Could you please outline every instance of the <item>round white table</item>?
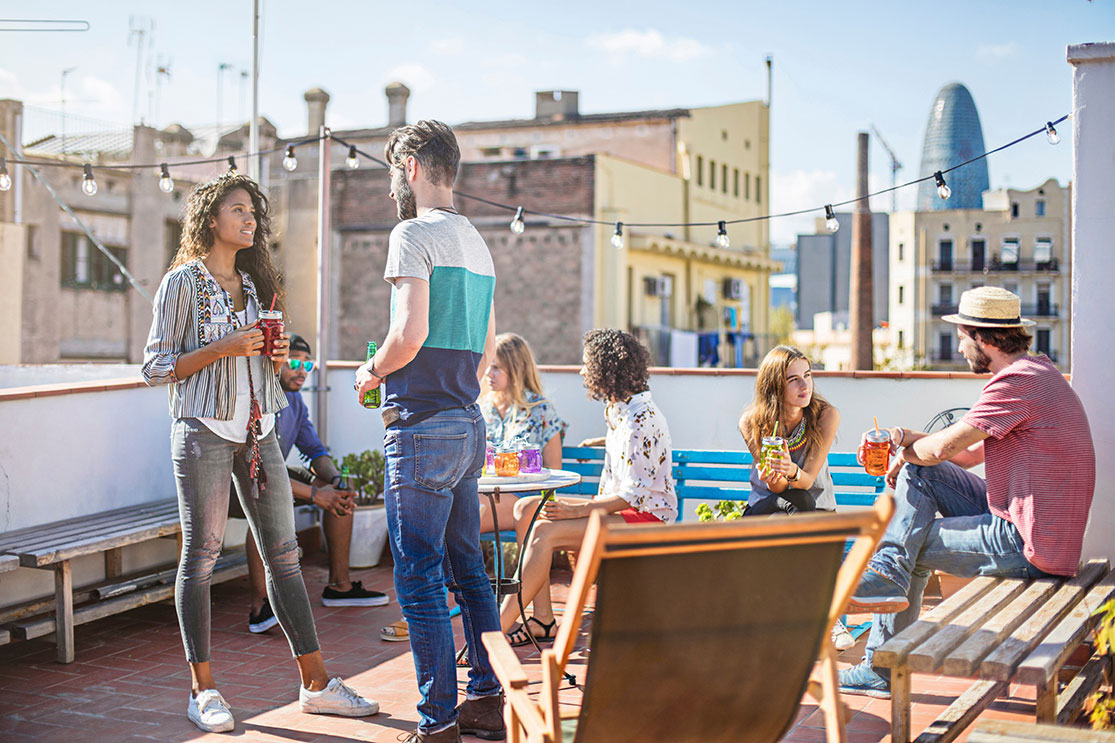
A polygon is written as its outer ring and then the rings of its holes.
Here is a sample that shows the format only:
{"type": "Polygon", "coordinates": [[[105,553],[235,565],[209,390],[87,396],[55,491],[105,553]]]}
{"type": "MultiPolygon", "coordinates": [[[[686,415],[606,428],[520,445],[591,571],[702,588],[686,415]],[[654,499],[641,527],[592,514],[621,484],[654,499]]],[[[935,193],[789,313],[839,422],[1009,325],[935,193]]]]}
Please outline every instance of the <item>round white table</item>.
{"type": "Polygon", "coordinates": [[[581,482],[581,474],[564,470],[549,470],[549,477],[541,480],[527,481],[518,481],[514,478],[481,477],[478,485],[479,493],[486,494],[513,493],[520,497],[524,493],[544,493],[575,485],[581,482]]]}

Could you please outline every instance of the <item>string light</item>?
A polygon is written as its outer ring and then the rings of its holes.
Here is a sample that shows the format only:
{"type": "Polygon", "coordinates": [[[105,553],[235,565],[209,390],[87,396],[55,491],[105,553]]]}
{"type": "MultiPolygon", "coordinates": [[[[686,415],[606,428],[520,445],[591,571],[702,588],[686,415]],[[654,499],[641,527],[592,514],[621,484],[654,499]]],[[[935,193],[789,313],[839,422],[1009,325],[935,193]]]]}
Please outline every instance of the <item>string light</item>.
{"type": "Polygon", "coordinates": [[[94,178],[93,172],[90,164],[85,164],[83,168],[83,176],[82,191],[88,196],[94,196],[98,190],[98,186],[94,178]]]}
{"type": "Polygon", "coordinates": [[[611,245],[617,249],[622,249],[624,245],[624,240],[622,231],[623,223],[618,221],[615,224],[615,230],[611,240],[611,245]]]}
{"type": "Polygon", "coordinates": [[[525,230],[525,224],[523,220],[523,216],[524,208],[520,205],[517,210],[514,218],[509,225],[512,232],[516,234],[522,234],[525,230]]]}
{"type": "Polygon", "coordinates": [[[160,167],[161,171],[158,185],[160,190],[164,193],[171,193],[174,189],[174,182],[170,175],[167,163],[162,163],[160,167]]]}
{"type": "Polygon", "coordinates": [[[950,198],[952,192],[951,189],[947,184],[941,171],[936,171],[934,175],[938,196],[943,200],[950,198]]]}
{"type": "Polygon", "coordinates": [[[235,157],[230,155],[227,159],[229,166],[228,173],[235,175],[239,173],[236,162],[235,157]]]}
{"type": "Polygon", "coordinates": [[[826,219],[825,224],[826,228],[831,232],[836,232],[839,228],[839,222],[834,213],[832,204],[824,206],[826,219]]]}
{"type": "Polygon", "coordinates": [[[1045,128],[1047,138],[1050,144],[1055,145],[1060,142],[1060,136],[1056,130],[1052,122],[1047,122],[1045,128]]]}
{"type": "Polygon", "coordinates": [[[357,154],[357,149],[355,145],[350,145],[348,156],[346,159],[346,163],[349,169],[353,169],[354,170],[359,168],[360,164],[359,158],[357,154]]]}
{"type": "Polygon", "coordinates": [[[730,240],[727,234],[726,225],[726,221],[722,220],[718,222],[718,234],[716,240],[716,244],[721,248],[729,248],[730,244],[730,240]]]}
{"type": "Polygon", "coordinates": [[[9,191],[12,185],[12,179],[7,170],[6,163],[3,159],[0,159],[0,191],[9,191]]]}
{"type": "Polygon", "coordinates": [[[286,152],[282,162],[283,167],[289,172],[293,172],[297,167],[297,159],[295,155],[295,150],[294,145],[290,145],[286,148],[286,152]]]}

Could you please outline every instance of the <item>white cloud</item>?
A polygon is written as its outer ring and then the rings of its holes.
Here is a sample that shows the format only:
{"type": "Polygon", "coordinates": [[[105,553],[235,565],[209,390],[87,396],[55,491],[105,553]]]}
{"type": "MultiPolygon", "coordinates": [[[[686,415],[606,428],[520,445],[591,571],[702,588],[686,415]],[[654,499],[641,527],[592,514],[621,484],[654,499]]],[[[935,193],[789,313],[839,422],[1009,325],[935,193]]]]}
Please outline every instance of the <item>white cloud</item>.
{"type": "Polygon", "coordinates": [[[711,52],[711,48],[694,39],[681,37],[667,38],[659,31],[652,29],[641,31],[632,28],[613,33],[593,35],[587,41],[589,46],[620,56],[632,55],[645,58],[660,58],[675,62],[683,62],[703,56],[711,52]]]}
{"type": "Polygon", "coordinates": [[[1009,42],[1002,44],[988,44],[980,45],[977,49],[977,56],[981,58],[993,58],[1000,59],[1012,56],[1020,49],[1018,42],[1009,42]]]}
{"type": "Polygon", "coordinates": [[[465,52],[465,43],[463,39],[458,37],[452,37],[448,38],[435,40],[430,43],[430,50],[433,54],[442,55],[459,55],[465,52]]]}
{"type": "Polygon", "coordinates": [[[96,76],[89,75],[83,77],[80,82],[80,96],[92,107],[109,111],[118,111],[126,107],[123,99],[116,87],[110,83],[96,76]]]}
{"type": "Polygon", "coordinates": [[[429,69],[420,64],[412,63],[397,66],[388,71],[382,79],[382,84],[398,81],[403,83],[414,92],[421,91],[427,91],[436,85],[437,79],[429,69]]]}
{"type": "MultiPolygon", "coordinates": [[[[790,217],[783,217],[770,220],[771,243],[780,246],[796,244],[797,234],[815,234],[815,220],[824,216],[823,208],[825,204],[843,202],[855,197],[854,177],[841,178],[835,171],[817,169],[813,170],[797,170],[786,173],[771,171],[771,213],[775,214],[815,208],[816,211],[790,217]]],[[[890,193],[870,199],[870,208],[876,212],[889,212],[891,205],[890,193]]],[[[870,172],[868,179],[868,192],[875,192],[890,186],[889,179],[870,172]]],[[[837,206],[837,212],[852,212],[854,205],[837,206]]],[[[903,203],[904,192],[900,190],[899,209],[908,208],[903,203]]],[[[903,191],[916,191],[914,187],[903,191]]]]}

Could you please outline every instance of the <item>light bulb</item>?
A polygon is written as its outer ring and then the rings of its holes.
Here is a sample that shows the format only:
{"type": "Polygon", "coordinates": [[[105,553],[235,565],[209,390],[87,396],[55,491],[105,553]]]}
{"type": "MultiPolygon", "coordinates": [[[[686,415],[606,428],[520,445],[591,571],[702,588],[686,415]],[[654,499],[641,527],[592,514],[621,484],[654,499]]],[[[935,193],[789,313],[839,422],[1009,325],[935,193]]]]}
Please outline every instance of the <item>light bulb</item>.
{"type": "Polygon", "coordinates": [[[171,193],[174,189],[174,182],[171,178],[167,164],[163,163],[161,166],[161,171],[158,185],[160,190],[165,193],[171,193]]]}
{"type": "Polygon", "coordinates": [[[1060,136],[1054,127],[1053,122],[1047,122],[1045,129],[1048,140],[1050,144],[1055,145],[1060,142],[1060,136]]]}
{"type": "Polygon", "coordinates": [[[946,183],[941,171],[936,171],[934,174],[938,195],[942,200],[946,200],[950,197],[952,192],[950,187],[946,183]]]}
{"type": "Polygon", "coordinates": [[[297,167],[297,159],[296,159],[293,145],[287,147],[286,153],[282,161],[283,167],[289,172],[294,171],[297,167]]]}
{"type": "Polygon", "coordinates": [[[237,175],[239,173],[236,162],[234,156],[229,155],[227,159],[229,165],[229,169],[228,173],[233,175],[237,175]]]}
{"type": "Polygon", "coordinates": [[[726,231],[726,221],[718,221],[718,234],[716,240],[716,244],[721,248],[728,248],[730,245],[730,240],[726,231]]]}
{"type": "Polygon", "coordinates": [[[12,179],[7,170],[6,165],[3,161],[0,161],[0,191],[9,191],[12,185],[12,179]]]}
{"type": "Polygon", "coordinates": [[[516,234],[522,234],[525,230],[525,224],[523,220],[523,214],[524,210],[522,206],[518,207],[514,218],[509,225],[512,232],[516,234]]]}
{"type": "Polygon", "coordinates": [[[360,163],[356,146],[354,145],[349,147],[349,152],[346,161],[348,168],[353,169],[359,169],[360,163]]]}
{"type": "Polygon", "coordinates": [[[615,231],[611,239],[612,246],[617,249],[622,249],[624,245],[624,241],[622,231],[623,222],[615,222],[615,231]]]}
{"type": "Polygon", "coordinates": [[[87,164],[84,167],[84,171],[82,187],[82,191],[88,196],[94,196],[98,190],[98,186],[95,180],[92,172],[91,165],[87,164]]]}
{"type": "Polygon", "coordinates": [[[836,232],[839,228],[839,222],[835,215],[831,205],[825,205],[825,215],[826,219],[825,223],[826,229],[831,232],[836,232]]]}

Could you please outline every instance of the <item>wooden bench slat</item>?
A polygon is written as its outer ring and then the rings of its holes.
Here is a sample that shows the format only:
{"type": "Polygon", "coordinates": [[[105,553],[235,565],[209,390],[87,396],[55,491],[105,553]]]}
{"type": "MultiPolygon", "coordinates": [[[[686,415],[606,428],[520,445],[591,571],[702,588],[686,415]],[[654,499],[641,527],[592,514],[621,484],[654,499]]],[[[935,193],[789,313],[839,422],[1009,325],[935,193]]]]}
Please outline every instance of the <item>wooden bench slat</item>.
{"type": "Polygon", "coordinates": [[[139,529],[122,530],[116,534],[91,536],[84,540],[71,542],[58,548],[20,554],[21,564],[27,567],[43,567],[82,556],[102,552],[106,549],[125,546],[160,537],[173,535],[181,531],[181,523],[176,519],[172,521],[161,520],[139,529]]]}
{"type": "Polygon", "coordinates": [[[673,449],[672,454],[673,462],[711,464],[746,465],[753,465],[753,458],[749,451],[673,449]]]}
{"type": "MultiPolygon", "coordinates": [[[[174,584],[158,584],[135,592],[74,608],[73,613],[73,625],[81,624],[172,597],[174,593],[174,584]]],[[[52,615],[13,622],[10,626],[13,635],[19,639],[25,640],[46,636],[56,631],[55,619],[52,615]]],[[[243,551],[220,557],[214,569],[212,578],[213,584],[233,579],[247,574],[247,561],[243,551]]]]}
{"type": "Polygon", "coordinates": [[[177,513],[153,513],[127,522],[120,522],[65,535],[56,535],[44,534],[35,540],[9,546],[5,549],[9,554],[24,555],[31,555],[51,552],[72,545],[85,543],[91,536],[104,537],[145,529],[153,525],[177,523],[179,519],[177,513]]]}
{"type": "Polygon", "coordinates": [[[1057,719],[1057,724],[1068,724],[1074,722],[1082,713],[1084,703],[1095,691],[1104,680],[1107,663],[1106,658],[1094,654],[1085,664],[1081,670],[1066,686],[1063,692],[1058,696],[1057,719]]]}
{"type": "Polygon", "coordinates": [[[674,465],[673,474],[676,480],[703,480],[715,482],[748,482],[750,477],[750,469],[745,469],[741,467],[719,467],[688,465],[674,465]]]}
{"type": "Polygon", "coordinates": [[[974,727],[967,740],[971,743],[1115,743],[1115,732],[1048,724],[1043,724],[1012,720],[982,720],[974,727]]]}
{"type": "Polygon", "coordinates": [[[159,500],[135,505],[37,525],[0,534],[0,545],[6,544],[11,541],[24,539],[28,535],[35,535],[45,530],[60,533],[67,533],[71,528],[93,526],[104,523],[111,523],[114,519],[127,518],[136,514],[143,514],[177,508],[176,500],[172,499],[159,500]]]}
{"type": "Polygon", "coordinates": [[[908,656],[908,662],[911,670],[917,672],[932,672],[940,666],[944,658],[1004,606],[1025,589],[1026,581],[1020,579],[1000,580],[996,586],[979,600],[952,619],[936,633],[908,656]]]}
{"type": "Polygon", "coordinates": [[[1067,582],[1036,612],[981,663],[980,674],[982,678],[1010,682],[1018,665],[1050,630],[1082,597],[1091,585],[1107,573],[1107,560],[1093,560],[1086,564],[1075,577],[1067,582]]]}
{"type": "Polygon", "coordinates": [[[18,556],[4,554],[0,556],[0,573],[7,572],[20,567],[20,562],[18,556]]]}
{"type": "Polygon", "coordinates": [[[111,512],[111,516],[103,514],[95,516],[50,523],[6,534],[0,537],[0,552],[15,553],[22,549],[32,549],[45,541],[63,541],[67,538],[91,531],[100,531],[115,528],[120,525],[155,517],[177,517],[177,503],[164,502],[155,506],[139,507],[111,512]]]}
{"type": "Polygon", "coordinates": [[[1033,581],[1026,590],[975,632],[959,647],[947,656],[942,665],[942,672],[950,676],[963,677],[970,677],[975,674],[981,661],[1027,618],[1063,583],[1061,579],[1047,578],[1033,581]]]}
{"type": "Polygon", "coordinates": [[[1087,637],[1098,619],[1091,613],[1115,595],[1115,572],[1110,572],[1091,589],[1081,602],[1074,606],[1069,612],[1041,641],[1018,667],[1018,680],[1023,683],[1036,684],[1050,683],[1080,642],[1087,637]]]}
{"type": "Polygon", "coordinates": [[[1009,687],[1007,683],[988,680],[982,680],[976,682],[950,706],[916,739],[916,743],[947,743],[958,737],[970,723],[999,696],[1007,691],[1009,687]]]}
{"type": "Polygon", "coordinates": [[[905,664],[908,655],[938,629],[964,610],[984,594],[992,589],[997,579],[990,577],[981,577],[973,580],[952,596],[924,615],[900,633],[880,646],[873,655],[873,663],[881,667],[894,668],[905,664]]]}

